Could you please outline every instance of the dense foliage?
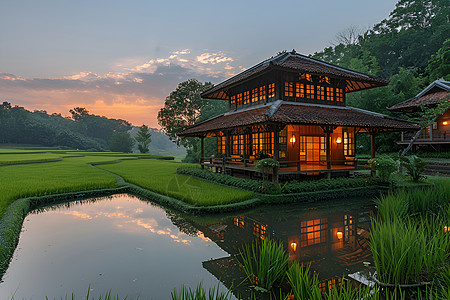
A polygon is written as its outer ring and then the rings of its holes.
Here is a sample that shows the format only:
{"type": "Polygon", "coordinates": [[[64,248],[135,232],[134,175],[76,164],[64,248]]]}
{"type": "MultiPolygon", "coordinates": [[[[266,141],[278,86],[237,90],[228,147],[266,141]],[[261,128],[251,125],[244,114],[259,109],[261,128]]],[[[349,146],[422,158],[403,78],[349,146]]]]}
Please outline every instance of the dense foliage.
{"type": "MultiPolygon", "coordinates": [[[[200,142],[198,138],[186,138],[178,139],[177,133],[198,122],[203,121],[227,111],[228,104],[226,101],[212,100],[207,100],[200,97],[201,93],[214,86],[208,82],[204,84],[194,79],[190,79],[179,84],[177,88],[167,96],[163,107],[158,114],[158,122],[171,139],[173,141],[188,148],[187,156],[184,162],[199,162],[200,156],[200,142]]],[[[216,153],[216,138],[205,139],[205,155],[209,156],[216,153]]]]}
{"type": "MultiPolygon", "coordinates": [[[[347,105],[385,114],[393,114],[385,108],[413,97],[430,83],[440,78],[450,79],[450,22],[448,17],[450,13],[450,2],[446,0],[400,0],[388,18],[375,25],[355,38],[355,30],[351,27],[345,32],[340,34],[337,46],[325,48],[322,52],[314,53],[313,57],[344,67],[391,80],[388,86],[349,94],[347,96],[347,105]]],[[[392,146],[397,147],[395,141],[399,139],[399,133],[377,135],[376,142],[379,146],[377,152],[381,153],[393,151],[392,146]]],[[[369,138],[364,135],[358,135],[357,143],[359,152],[368,153],[370,146],[369,138]]]]}
{"type": "Polygon", "coordinates": [[[373,186],[382,183],[377,179],[370,177],[342,178],[324,179],[305,181],[299,181],[295,180],[288,182],[281,186],[280,184],[269,182],[265,182],[251,179],[235,177],[230,175],[214,173],[207,170],[203,170],[198,168],[178,168],[176,173],[197,177],[212,182],[239,188],[264,194],[276,194],[285,193],[287,194],[330,190],[339,189],[373,186]]]}
{"type": "Polygon", "coordinates": [[[127,131],[131,128],[131,124],[124,120],[108,118],[91,114],[84,108],[75,108],[71,111],[72,115],[72,119],[65,118],[59,114],[53,114],[49,115],[46,111],[37,111],[31,112],[20,106],[13,106],[7,102],[3,102],[0,106],[0,144],[26,144],[48,146],[62,146],[74,149],[81,149],[93,151],[108,150],[108,142],[113,132],[123,132],[127,131]]]}

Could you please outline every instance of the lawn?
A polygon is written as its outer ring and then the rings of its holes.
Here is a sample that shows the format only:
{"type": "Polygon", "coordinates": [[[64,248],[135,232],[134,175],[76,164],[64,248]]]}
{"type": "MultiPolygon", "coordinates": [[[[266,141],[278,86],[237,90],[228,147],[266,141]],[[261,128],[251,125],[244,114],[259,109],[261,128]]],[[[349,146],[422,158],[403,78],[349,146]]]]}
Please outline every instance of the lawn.
{"type": "Polygon", "coordinates": [[[176,174],[176,170],[181,164],[176,162],[172,162],[146,159],[147,160],[135,160],[123,161],[116,164],[100,165],[98,167],[119,175],[123,177],[126,181],[137,185],[143,188],[179,199],[196,206],[207,206],[232,203],[252,198],[254,193],[237,189],[206,182],[189,176],[176,174]]]}

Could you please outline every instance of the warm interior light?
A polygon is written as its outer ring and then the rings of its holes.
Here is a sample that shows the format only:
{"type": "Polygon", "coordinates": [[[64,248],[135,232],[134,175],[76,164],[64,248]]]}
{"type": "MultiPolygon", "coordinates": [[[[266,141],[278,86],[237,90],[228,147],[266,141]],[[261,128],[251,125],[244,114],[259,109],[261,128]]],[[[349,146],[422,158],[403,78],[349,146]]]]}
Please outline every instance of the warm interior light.
{"type": "Polygon", "coordinates": [[[296,140],[295,135],[294,135],[290,138],[290,142],[293,144],[294,144],[296,140]]]}
{"type": "Polygon", "coordinates": [[[341,137],[337,137],[336,142],[338,144],[340,144],[342,141],[341,137]]]}
{"type": "Polygon", "coordinates": [[[444,125],[448,125],[448,121],[444,121],[442,124],[444,125]]]}
{"type": "Polygon", "coordinates": [[[291,245],[291,247],[295,253],[297,246],[298,245],[294,242],[293,242],[289,245],[291,245]]]}
{"type": "Polygon", "coordinates": [[[337,233],[337,237],[340,241],[341,240],[343,236],[343,232],[339,231],[337,233]]]}

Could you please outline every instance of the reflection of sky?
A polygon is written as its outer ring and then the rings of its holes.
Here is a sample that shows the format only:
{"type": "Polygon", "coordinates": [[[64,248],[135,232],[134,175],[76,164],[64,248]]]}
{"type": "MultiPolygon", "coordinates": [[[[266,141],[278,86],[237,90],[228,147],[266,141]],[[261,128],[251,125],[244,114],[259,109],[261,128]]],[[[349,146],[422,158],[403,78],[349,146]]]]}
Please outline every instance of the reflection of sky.
{"type": "Polygon", "coordinates": [[[85,295],[88,285],[92,286],[94,296],[103,294],[109,290],[122,296],[139,297],[143,299],[168,299],[174,288],[179,288],[183,284],[195,286],[202,281],[205,286],[218,285],[217,280],[202,267],[202,262],[214,258],[229,256],[209,239],[200,233],[196,236],[190,236],[180,231],[166,216],[165,211],[133,197],[121,196],[108,201],[99,201],[82,205],[78,203],[69,208],[63,207],[37,214],[27,215],[19,244],[11,264],[0,285],[0,299],[9,299],[14,292],[16,299],[42,299],[47,296],[51,299],[75,293],[77,297],[85,295]]]}

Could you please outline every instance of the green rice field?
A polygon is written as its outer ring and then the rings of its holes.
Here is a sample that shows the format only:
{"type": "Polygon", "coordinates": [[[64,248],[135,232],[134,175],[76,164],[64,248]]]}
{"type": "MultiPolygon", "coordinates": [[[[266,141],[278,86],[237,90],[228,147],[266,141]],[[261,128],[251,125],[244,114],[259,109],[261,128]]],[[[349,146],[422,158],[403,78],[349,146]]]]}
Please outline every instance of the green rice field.
{"type": "Polygon", "coordinates": [[[135,184],[143,188],[179,199],[196,206],[207,206],[237,202],[249,199],[253,197],[253,193],[233,188],[210,183],[184,175],[175,174],[177,168],[181,167],[181,163],[171,162],[156,160],[135,160],[131,161],[125,161],[115,164],[100,165],[98,167],[119,175],[123,177],[127,182],[135,184]]]}
{"type": "Polygon", "coordinates": [[[179,199],[194,205],[213,205],[237,202],[254,197],[253,193],[209,183],[183,175],[176,175],[176,169],[182,164],[171,161],[157,160],[151,155],[116,153],[83,152],[79,151],[45,150],[41,151],[6,148],[0,148],[0,218],[8,206],[15,200],[24,197],[37,196],[96,189],[114,188],[118,186],[116,177],[106,171],[121,175],[127,182],[135,184],[152,191],[179,199]],[[94,167],[90,164],[102,164],[94,167]]]}

